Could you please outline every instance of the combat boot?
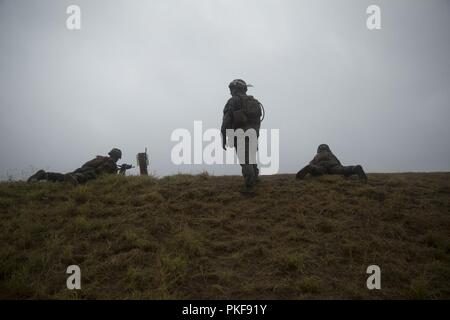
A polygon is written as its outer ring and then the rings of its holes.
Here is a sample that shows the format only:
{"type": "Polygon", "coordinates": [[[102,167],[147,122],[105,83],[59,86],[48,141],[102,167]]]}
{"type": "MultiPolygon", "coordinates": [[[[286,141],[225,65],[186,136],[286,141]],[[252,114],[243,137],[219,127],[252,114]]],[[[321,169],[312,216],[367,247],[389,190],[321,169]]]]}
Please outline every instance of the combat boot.
{"type": "Polygon", "coordinates": [[[364,171],[361,165],[356,165],[358,166],[355,166],[354,170],[355,174],[357,174],[359,178],[360,179],[364,181],[367,181],[368,180],[367,176],[364,171]]]}
{"type": "Polygon", "coordinates": [[[68,182],[72,184],[73,185],[78,185],[79,183],[77,178],[75,174],[74,174],[69,173],[64,175],[64,182],[68,182]]]}
{"type": "Polygon", "coordinates": [[[46,180],[47,179],[47,175],[45,171],[43,170],[39,170],[26,181],[29,182],[33,182],[42,180],[46,180]]]}
{"type": "Polygon", "coordinates": [[[255,182],[259,182],[260,181],[259,176],[259,169],[258,169],[256,164],[253,165],[255,177],[255,182]]]}
{"type": "Polygon", "coordinates": [[[309,165],[307,165],[296,174],[296,179],[304,179],[307,174],[309,173],[309,169],[310,169],[309,165]]]}
{"type": "Polygon", "coordinates": [[[244,164],[242,168],[242,173],[244,177],[245,181],[245,184],[247,188],[251,188],[254,186],[255,182],[256,179],[254,170],[253,165],[244,164]]]}

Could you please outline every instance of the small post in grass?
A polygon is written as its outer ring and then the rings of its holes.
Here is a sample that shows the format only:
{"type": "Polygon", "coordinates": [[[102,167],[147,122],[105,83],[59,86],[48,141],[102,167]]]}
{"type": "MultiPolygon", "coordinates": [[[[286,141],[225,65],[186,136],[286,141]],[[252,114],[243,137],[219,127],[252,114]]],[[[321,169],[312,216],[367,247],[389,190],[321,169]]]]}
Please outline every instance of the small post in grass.
{"type": "Polygon", "coordinates": [[[148,175],[148,171],[147,168],[149,164],[147,153],[147,148],[145,148],[145,152],[143,153],[138,153],[137,156],[137,163],[139,167],[140,173],[140,175],[148,175]]]}

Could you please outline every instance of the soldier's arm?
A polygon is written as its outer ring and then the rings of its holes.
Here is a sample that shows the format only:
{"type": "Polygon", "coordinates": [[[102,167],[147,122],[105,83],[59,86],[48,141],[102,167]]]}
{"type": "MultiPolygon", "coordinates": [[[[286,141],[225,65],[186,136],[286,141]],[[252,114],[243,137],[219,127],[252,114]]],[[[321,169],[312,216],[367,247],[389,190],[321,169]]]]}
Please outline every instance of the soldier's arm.
{"type": "Polygon", "coordinates": [[[316,155],[313,160],[312,160],[310,164],[318,165],[318,164],[326,162],[330,162],[331,158],[330,153],[328,152],[321,152],[317,154],[316,155]]]}
{"type": "Polygon", "coordinates": [[[113,174],[117,174],[119,169],[117,165],[114,161],[111,161],[108,169],[109,173],[113,174]]]}
{"type": "Polygon", "coordinates": [[[338,165],[342,165],[338,158],[332,153],[331,154],[331,160],[334,164],[338,165]]]}
{"type": "Polygon", "coordinates": [[[97,167],[96,171],[97,171],[98,174],[115,174],[118,172],[118,168],[116,164],[113,160],[108,158],[109,159],[105,159],[101,165],[97,167]]]}
{"type": "Polygon", "coordinates": [[[311,160],[309,164],[311,165],[315,165],[319,163],[320,159],[320,154],[316,154],[316,156],[311,160]]]}
{"type": "Polygon", "coordinates": [[[233,119],[232,112],[232,99],[230,99],[224,107],[223,116],[221,128],[222,138],[223,145],[225,145],[226,139],[226,130],[232,128],[233,119]]]}
{"type": "Polygon", "coordinates": [[[99,166],[104,161],[102,156],[95,156],[97,157],[83,164],[82,167],[83,168],[87,167],[91,168],[95,168],[99,166]]]}

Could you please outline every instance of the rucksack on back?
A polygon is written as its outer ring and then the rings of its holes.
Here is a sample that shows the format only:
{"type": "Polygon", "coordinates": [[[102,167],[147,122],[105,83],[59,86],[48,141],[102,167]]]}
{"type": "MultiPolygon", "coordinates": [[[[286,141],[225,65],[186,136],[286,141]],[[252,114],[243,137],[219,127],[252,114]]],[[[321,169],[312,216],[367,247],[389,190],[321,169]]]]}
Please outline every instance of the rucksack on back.
{"type": "Polygon", "coordinates": [[[241,109],[234,111],[233,114],[234,126],[237,128],[241,128],[245,127],[249,124],[259,124],[261,121],[262,111],[260,102],[252,96],[241,97],[241,109]]]}
{"type": "Polygon", "coordinates": [[[260,102],[252,96],[247,96],[246,101],[243,101],[244,107],[245,112],[249,121],[252,122],[260,122],[261,120],[262,113],[261,106],[260,102]]]}

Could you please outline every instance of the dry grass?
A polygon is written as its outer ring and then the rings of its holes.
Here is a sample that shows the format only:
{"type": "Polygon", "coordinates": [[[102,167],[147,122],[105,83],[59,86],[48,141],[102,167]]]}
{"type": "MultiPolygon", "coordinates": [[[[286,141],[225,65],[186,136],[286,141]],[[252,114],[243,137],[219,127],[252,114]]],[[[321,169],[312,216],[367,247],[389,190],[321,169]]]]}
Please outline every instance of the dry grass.
{"type": "Polygon", "coordinates": [[[64,184],[9,182],[0,184],[0,298],[149,299],[313,299],[450,298],[450,173],[417,174],[370,174],[368,184],[333,176],[296,182],[293,175],[281,175],[261,178],[254,195],[240,195],[241,177],[226,177],[178,175],[163,178],[110,176],[76,187],[64,184]],[[82,290],[69,291],[66,287],[66,267],[72,264],[80,265],[82,272],[82,290]],[[382,290],[369,291],[366,287],[366,267],[372,264],[380,265],[382,272],[382,290]]]}

